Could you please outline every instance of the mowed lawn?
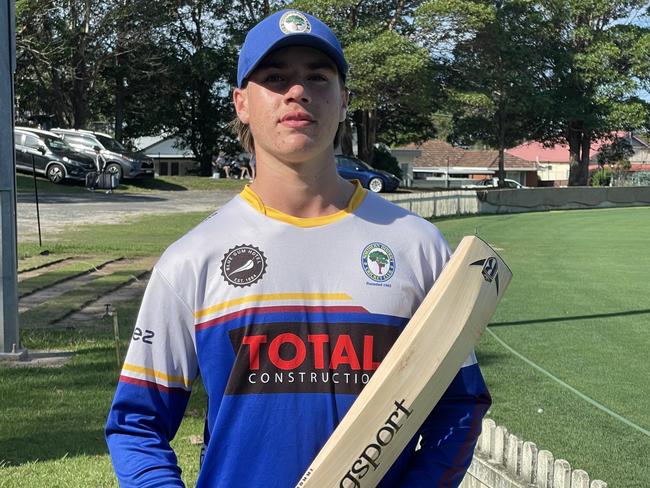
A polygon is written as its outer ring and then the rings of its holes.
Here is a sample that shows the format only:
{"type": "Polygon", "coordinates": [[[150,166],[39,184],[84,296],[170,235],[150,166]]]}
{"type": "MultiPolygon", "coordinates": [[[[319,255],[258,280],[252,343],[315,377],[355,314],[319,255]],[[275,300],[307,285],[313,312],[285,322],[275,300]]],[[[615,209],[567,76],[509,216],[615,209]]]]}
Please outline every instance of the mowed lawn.
{"type": "MultiPolygon", "coordinates": [[[[490,331],[512,348],[565,383],[646,431],[650,431],[650,360],[650,208],[627,208],[473,217],[435,222],[454,246],[463,235],[476,233],[497,248],[514,273],[514,278],[490,326],[490,331]]],[[[479,359],[494,400],[490,415],[498,424],[569,461],[573,467],[587,470],[593,478],[604,479],[612,487],[650,487],[650,436],[603,412],[512,354],[486,332],[478,348],[479,359]]]]}
{"type": "MultiPolygon", "coordinates": [[[[490,331],[524,356],[579,391],[642,428],[650,431],[650,415],[646,403],[650,397],[650,368],[646,354],[650,344],[650,298],[648,279],[650,268],[650,207],[457,218],[435,222],[454,246],[463,235],[476,233],[496,247],[515,273],[512,283],[490,326],[490,331]]],[[[0,487],[97,487],[116,486],[101,432],[118,376],[109,318],[90,330],[23,330],[23,340],[28,349],[55,348],[77,351],[72,361],[61,369],[0,369],[0,487]]],[[[607,481],[610,487],[650,487],[650,437],[601,411],[521,360],[486,333],[476,351],[495,401],[489,415],[507,429],[569,461],[573,467],[587,470],[592,477],[607,481]]],[[[161,227],[159,217],[145,217],[128,224],[81,227],[57,237],[59,241],[49,246],[53,260],[58,255],[118,255],[127,257],[158,255],[161,250],[207,214],[170,216],[161,227]]],[[[174,444],[189,487],[196,479],[205,397],[199,384],[174,444]]],[[[121,336],[126,347],[138,305],[138,299],[120,307],[121,336]]],[[[18,246],[21,258],[38,254],[39,248],[32,243],[18,246]]]]}

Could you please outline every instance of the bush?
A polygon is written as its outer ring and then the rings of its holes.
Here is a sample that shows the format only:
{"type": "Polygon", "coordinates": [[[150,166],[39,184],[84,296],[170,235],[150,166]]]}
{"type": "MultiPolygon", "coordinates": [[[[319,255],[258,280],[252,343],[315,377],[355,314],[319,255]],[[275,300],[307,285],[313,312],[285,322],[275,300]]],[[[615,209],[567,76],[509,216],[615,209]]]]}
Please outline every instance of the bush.
{"type": "Polygon", "coordinates": [[[612,177],[612,170],[606,167],[602,167],[592,171],[590,175],[591,186],[598,187],[606,186],[610,186],[611,181],[612,177]]]}
{"type": "Polygon", "coordinates": [[[402,177],[402,171],[397,160],[384,145],[375,148],[372,160],[370,163],[374,168],[386,171],[393,174],[401,179],[402,177]]]}

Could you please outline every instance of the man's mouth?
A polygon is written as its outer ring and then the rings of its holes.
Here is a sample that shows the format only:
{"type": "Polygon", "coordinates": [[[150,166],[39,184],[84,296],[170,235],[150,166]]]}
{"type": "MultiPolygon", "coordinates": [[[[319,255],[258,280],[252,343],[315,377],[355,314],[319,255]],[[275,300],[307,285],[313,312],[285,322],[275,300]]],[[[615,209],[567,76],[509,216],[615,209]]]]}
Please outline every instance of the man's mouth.
{"type": "Polygon", "coordinates": [[[314,123],[315,121],[311,115],[305,112],[293,111],[287,113],[283,115],[280,121],[283,125],[296,128],[299,127],[305,127],[310,125],[314,123]]]}

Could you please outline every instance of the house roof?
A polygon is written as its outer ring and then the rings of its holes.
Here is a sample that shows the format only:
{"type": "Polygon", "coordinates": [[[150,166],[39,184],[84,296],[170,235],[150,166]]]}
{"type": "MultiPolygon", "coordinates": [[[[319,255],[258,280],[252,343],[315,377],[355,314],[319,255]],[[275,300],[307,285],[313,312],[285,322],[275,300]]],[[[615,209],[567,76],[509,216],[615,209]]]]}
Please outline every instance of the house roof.
{"type": "MultiPolygon", "coordinates": [[[[498,161],[499,155],[497,150],[469,150],[465,152],[455,166],[470,167],[486,167],[492,169],[498,169],[498,161]]],[[[507,170],[537,170],[536,165],[534,161],[528,161],[505,152],[504,157],[504,165],[507,170]]]]}
{"type": "Polygon", "coordinates": [[[460,159],[464,150],[460,148],[455,147],[448,143],[440,140],[429,140],[419,145],[411,144],[399,149],[420,150],[420,155],[413,160],[413,167],[443,167],[448,165],[455,165],[456,161],[460,159]]]}
{"type": "MultiPolygon", "coordinates": [[[[439,168],[450,167],[498,169],[498,151],[494,150],[467,150],[453,146],[444,141],[438,140],[429,140],[418,146],[411,144],[405,147],[405,149],[420,149],[421,155],[413,160],[413,165],[414,169],[421,168],[439,168]]],[[[536,170],[536,166],[534,162],[528,161],[506,153],[505,156],[505,168],[511,170],[536,170]]]]}
{"type": "Polygon", "coordinates": [[[179,137],[175,136],[161,135],[159,136],[143,137],[135,140],[134,144],[148,156],[156,158],[178,158],[191,159],[195,157],[191,149],[184,147],[179,137]]]}
{"type": "MultiPolygon", "coordinates": [[[[541,142],[531,141],[505,151],[512,155],[529,161],[542,162],[550,162],[569,163],[569,146],[566,144],[559,144],[549,147],[544,146],[541,142]]],[[[619,138],[623,138],[628,139],[633,148],[639,149],[649,147],[647,143],[633,134],[628,132],[620,131],[612,134],[619,138]]],[[[590,159],[592,159],[599,153],[602,146],[611,142],[609,139],[603,139],[593,142],[590,148],[590,159]]]]}

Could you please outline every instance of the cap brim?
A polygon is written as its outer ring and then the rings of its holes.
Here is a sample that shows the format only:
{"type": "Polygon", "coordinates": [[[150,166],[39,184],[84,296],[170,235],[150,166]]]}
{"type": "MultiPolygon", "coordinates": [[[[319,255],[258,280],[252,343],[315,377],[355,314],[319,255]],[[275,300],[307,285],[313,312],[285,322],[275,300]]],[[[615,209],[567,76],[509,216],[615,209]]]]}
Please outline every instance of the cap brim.
{"type": "Polygon", "coordinates": [[[324,40],[309,34],[295,34],[281,38],[272,44],[260,55],[258,60],[252,65],[244,76],[239,84],[240,88],[244,85],[250,76],[263,60],[266,57],[272,52],[285,47],[292,46],[304,46],[313,48],[325,53],[329,56],[337,67],[340,75],[345,79],[345,74],[347,70],[347,64],[345,60],[341,58],[340,53],[333,48],[329,43],[324,40]]]}

